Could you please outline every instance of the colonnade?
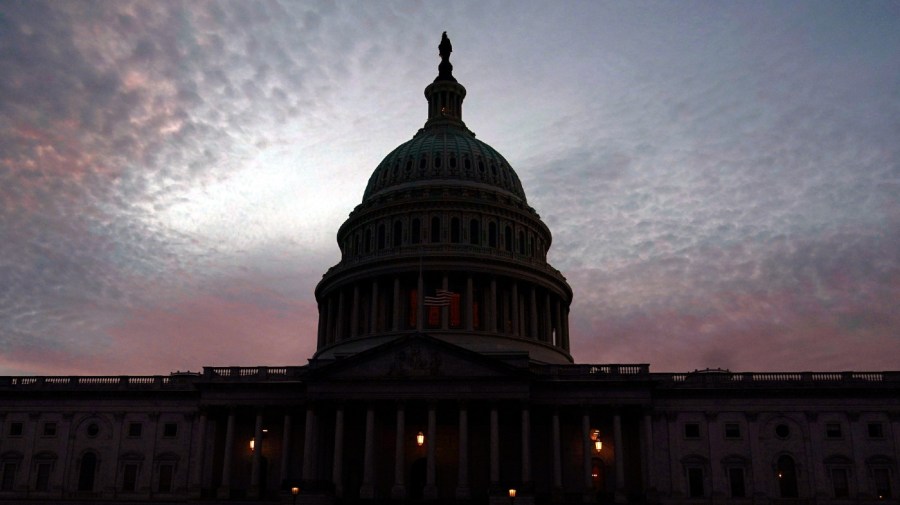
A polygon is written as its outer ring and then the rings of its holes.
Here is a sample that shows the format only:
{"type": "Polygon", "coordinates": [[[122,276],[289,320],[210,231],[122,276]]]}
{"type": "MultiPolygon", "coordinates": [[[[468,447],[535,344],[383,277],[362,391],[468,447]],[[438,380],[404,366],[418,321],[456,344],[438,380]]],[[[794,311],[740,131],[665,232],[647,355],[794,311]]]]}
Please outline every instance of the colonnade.
{"type": "Polygon", "coordinates": [[[352,282],[328,292],[319,303],[318,349],[349,339],[414,330],[483,332],[536,340],[569,351],[568,302],[563,295],[549,288],[508,277],[450,272],[413,272],[352,282]]]}
{"type": "MultiPolygon", "coordinates": [[[[640,429],[641,453],[626,455],[621,410],[611,407],[535,406],[525,402],[435,401],[385,401],[378,402],[320,402],[307,404],[303,412],[302,449],[291,436],[295,412],[257,411],[253,417],[255,447],[250,462],[249,498],[262,498],[259,491],[266,486],[260,482],[265,423],[282,426],[280,449],[266,448],[267,454],[280,453],[279,481],[283,485],[297,485],[306,490],[313,483],[329,482],[334,496],[345,501],[381,499],[403,500],[411,496],[432,501],[466,500],[505,493],[508,486],[517,487],[525,497],[536,489],[534,475],[537,468],[541,488],[560,492],[595,493],[595,460],[602,454],[616,478],[604,486],[619,499],[624,499],[626,486],[625,458],[640,460],[642,474],[628,478],[648,483],[652,471],[648,465],[652,435],[649,415],[645,415],[640,429]],[[424,481],[409,482],[412,459],[421,459],[424,451],[424,481]],[[605,452],[595,452],[591,435],[600,425],[605,452]],[[361,471],[352,484],[346,462],[361,471]],[[347,437],[363,426],[362,441],[356,432],[349,447],[347,437]],[[575,437],[582,439],[580,454],[572,448],[575,437]],[[535,410],[540,419],[538,432],[532,427],[535,410]],[[581,484],[571,479],[579,474],[584,478],[581,484]],[[414,446],[417,430],[421,438],[418,447],[414,446]],[[543,457],[533,460],[538,455],[549,455],[549,462],[543,457]],[[392,446],[393,456],[383,449],[392,446]]],[[[219,498],[231,497],[236,437],[236,412],[232,408],[220,421],[225,430],[219,498]]]]}

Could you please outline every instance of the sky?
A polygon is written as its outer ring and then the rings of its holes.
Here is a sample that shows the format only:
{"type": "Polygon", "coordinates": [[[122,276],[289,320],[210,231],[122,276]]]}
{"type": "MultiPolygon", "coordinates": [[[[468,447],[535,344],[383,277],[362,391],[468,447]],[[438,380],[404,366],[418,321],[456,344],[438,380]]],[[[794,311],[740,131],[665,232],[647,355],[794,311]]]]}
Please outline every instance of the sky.
{"type": "Polygon", "coordinates": [[[340,261],[335,232],[361,198],[370,173],[394,147],[411,138],[427,118],[423,89],[437,74],[437,45],[444,30],[453,42],[454,76],[468,89],[463,118],[470,129],[505,156],[522,181],[529,201],[554,234],[549,261],[566,276],[575,293],[570,316],[572,354],[578,363],[649,363],[652,371],[688,371],[716,366],[734,371],[900,370],[900,3],[889,1],[580,2],[506,1],[487,2],[15,1],[0,1],[0,374],[164,374],[210,366],[301,365],[315,352],[317,317],[314,287],[328,267],[340,261]]]}

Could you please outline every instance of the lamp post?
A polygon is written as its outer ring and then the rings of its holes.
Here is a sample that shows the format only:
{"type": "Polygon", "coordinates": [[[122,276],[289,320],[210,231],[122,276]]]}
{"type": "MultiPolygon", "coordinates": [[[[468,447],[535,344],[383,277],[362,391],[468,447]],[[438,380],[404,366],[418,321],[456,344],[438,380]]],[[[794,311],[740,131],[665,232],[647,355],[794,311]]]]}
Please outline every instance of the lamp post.
{"type": "Polygon", "coordinates": [[[297,497],[298,496],[300,491],[299,487],[295,486],[291,488],[292,500],[292,505],[296,505],[297,497]]]}

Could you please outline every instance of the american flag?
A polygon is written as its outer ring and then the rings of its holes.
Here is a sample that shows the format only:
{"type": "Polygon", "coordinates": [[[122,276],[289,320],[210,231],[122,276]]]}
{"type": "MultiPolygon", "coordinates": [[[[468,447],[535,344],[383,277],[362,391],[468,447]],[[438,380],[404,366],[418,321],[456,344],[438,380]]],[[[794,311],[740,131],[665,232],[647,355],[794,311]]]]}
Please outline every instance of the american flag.
{"type": "Polygon", "coordinates": [[[424,296],[424,305],[427,306],[441,307],[450,306],[455,293],[451,291],[442,289],[438,289],[435,296],[424,296]]]}

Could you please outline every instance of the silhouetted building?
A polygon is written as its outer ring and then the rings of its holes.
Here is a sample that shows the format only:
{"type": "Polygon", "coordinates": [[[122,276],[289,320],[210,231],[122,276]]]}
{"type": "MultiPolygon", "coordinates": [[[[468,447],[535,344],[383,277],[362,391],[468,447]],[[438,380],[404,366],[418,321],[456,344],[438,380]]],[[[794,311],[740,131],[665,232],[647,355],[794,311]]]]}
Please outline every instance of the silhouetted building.
{"type": "Polygon", "coordinates": [[[446,35],[440,45],[439,75],[426,89],[428,120],[415,136],[389,153],[372,174],[362,200],[337,233],[342,260],[325,274],[315,291],[319,306],[318,350],[308,365],[276,367],[206,367],[203,372],[153,376],[1,377],[0,386],[0,499],[12,502],[126,502],[264,500],[292,501],[291,489],[297,487],[297,503],[418,502],[433,503],[509,503],[512,488],[517,503],[864,503],[897,499],[897,459],[900,449],[900,372],[748,373],[708,370],[677,374],[650,372],[647,364],[572,364],[568,322],[572,292],[564,277],[546,262],[552,234],[528,203],[517,174],[499,153],[476,137],[461,120],[465,88],[453,78],[446,35]]]}

